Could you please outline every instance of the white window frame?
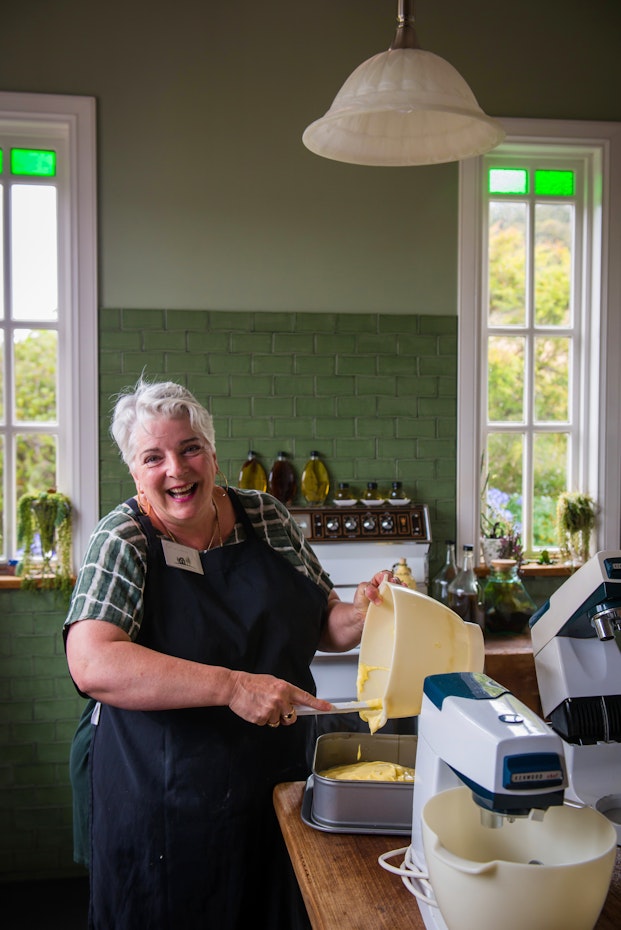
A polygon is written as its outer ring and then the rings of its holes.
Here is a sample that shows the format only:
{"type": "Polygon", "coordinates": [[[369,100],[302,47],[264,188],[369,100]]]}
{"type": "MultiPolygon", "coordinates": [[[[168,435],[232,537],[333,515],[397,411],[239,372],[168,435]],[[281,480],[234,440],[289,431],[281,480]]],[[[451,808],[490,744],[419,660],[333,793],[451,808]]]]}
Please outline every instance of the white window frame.
{"type": "MultiPolygon", "coordinates": [[[[59,488],[70,497],[74,510],[73,533],[74,562],[79,563],[99,514],[98,445],[98,359],[97,314],[96,110],[94,97],[0,92],[0,128],[23,138],[49,137],[51,147],[56,139],[67,155],[69,166],[67,181],[59,200],[59,292],[64,296],[60,306],[68,308],[66,314],[59,316],[58,403],[59,420],[57,472],[59,488]]],[[[15,550],[15,516],[13,512],[13,475],[5,468],[5,507],[9,516],[7,547],[9,555],[15,550]]]]}
{"type": "MultiPolygon", "coordinates": [[[[580,416],[582,427],[581,452],[577,478],[581,491],[591,494],[600,506],[595,541],[597,551],[621,547],[621,368],[618,357],[621,349],[621,241],[621,123],[515,119],[501,119],[507,135],[497,152],[509,153],[521,144],[566,146],[566,155],[584,158],[591,175],[593,198],[586,221],[592,223],[593,255],[588,263],[592,278],[583,285],[590,323],[580,360],[583,382],[580,416]]],[[[458,362],[457,544],[479,544],[480,468],[482,449],[482,380],[483,372],[482,312],[486,283],[483,279],[483,158],[472,158],[459,163],[458,362]]]]}

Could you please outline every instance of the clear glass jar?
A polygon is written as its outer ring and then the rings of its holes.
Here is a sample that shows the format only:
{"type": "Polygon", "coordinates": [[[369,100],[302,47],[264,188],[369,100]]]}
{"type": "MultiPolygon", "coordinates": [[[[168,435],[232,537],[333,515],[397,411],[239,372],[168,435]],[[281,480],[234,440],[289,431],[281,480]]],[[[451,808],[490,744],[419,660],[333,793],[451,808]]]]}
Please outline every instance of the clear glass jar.
{"type": "Polygon", "coordinates": [[[456,577],[459,571],[456,560],[456,544],[454,540],[445,540],[446,549],[444,565],[431,581],[430,593],[433,598],[447,605],[448,605],[448,589],[450,584],[456,577]]]}
{"type": "Polygon", "coordinates": [[[485,632],[494,635],[516,635],[525,631],[529,620],[536,609],[536,605],[526,590],[518,574],[518,563],[513,559],[497,559],[492,561],[492,570],[484,588],[485,632]]]}
{"type": "Polygon", "coordinates": [[[353,496],[349,484],[345,482],[339,482],[335,496],[335,500],[353,500],[353,496]]]}

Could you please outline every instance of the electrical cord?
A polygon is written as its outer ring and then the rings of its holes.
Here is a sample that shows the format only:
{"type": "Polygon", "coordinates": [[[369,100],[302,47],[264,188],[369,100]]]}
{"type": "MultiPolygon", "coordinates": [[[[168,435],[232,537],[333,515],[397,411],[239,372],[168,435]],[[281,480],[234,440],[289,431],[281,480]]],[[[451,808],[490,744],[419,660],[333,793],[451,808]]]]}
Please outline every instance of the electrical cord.
{"type": "Polygon", "coordinates": [[[438,907],[429,879],[428,873],[421,870],[414,858],[412,847],[408,846],[386,852],[378,857],[378,864],[386,870],[401,877],[404,885],[410,893],[429,906],[438,907]],[[401,867],[392,866],[387,860],[399,855],[405,855],[401,867]]]}

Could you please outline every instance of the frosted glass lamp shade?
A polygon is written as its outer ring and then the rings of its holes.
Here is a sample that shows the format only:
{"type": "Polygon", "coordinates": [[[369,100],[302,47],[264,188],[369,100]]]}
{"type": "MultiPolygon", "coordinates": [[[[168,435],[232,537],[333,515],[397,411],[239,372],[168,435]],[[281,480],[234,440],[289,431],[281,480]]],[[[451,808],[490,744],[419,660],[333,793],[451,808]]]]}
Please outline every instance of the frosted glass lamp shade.
{"type": "Polygon", "coordinates": [[[471,89],[453,66],[439,56],[419,48],[395,48],[379,54],[362,63],[345,82],[325,115],[307,127],[302,138],[306,147],[314,153],[330,159],[356,164],[375,166],[410,166],[457,161],[489,151],[503,140],[505,133],[501,126],[481,110],[471,89]]]}

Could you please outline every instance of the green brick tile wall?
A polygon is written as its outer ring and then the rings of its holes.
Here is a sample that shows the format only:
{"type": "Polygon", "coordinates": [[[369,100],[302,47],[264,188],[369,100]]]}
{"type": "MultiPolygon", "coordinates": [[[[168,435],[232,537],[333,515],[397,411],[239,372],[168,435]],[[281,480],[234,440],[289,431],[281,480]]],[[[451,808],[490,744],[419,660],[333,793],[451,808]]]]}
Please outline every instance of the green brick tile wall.
{"type": "Polygon", "coordinates": [[[150,379],[174,379],[186,384],[213,413],[219,465],[232,485],[250,448],[256,449],[267,471],[280,449],[289,454],[299,477],[312,449],[320,451],[334,483],[347,480],[360,493],[371,479],[386,490],[392,480],[401,480],[409,498],[429,504],[433,535],[432,566],[442,554],[442,539],[455,533],[456,379],[457,317],[415,315],[215,312],[105,309],[100,313],[101,492],[102,514],[134,490],[107,433],[112,396],[144,374],[150,379]]]}
{"type": "Polygon", "coordinates": [[[54,592],[5,591],[0,592],[0,786],[0,881],[83,874],[84,870],[72,863],[72,814],[68,764],[71,739],[84,704],[69,678],[62,641],[62,625],[66,608],[54,592]]]}
{"type": "MultiPolygon", "coordinates": [[[[280,449],[288,452],[299,475],[312,449],[319,449],[335,482],[347,481],[360,490],[373,478],[385,487],[394,479],[402,481],[409,497],[429,504],[433,536],[431,573],[442,558],[443,539],[455,533],[456,361],[456,319],[452,317],[290,313],[241,313],[104,309],[100,315],[100,485],[102,514],[133,492],[132,482],[108,434],[112,397],[144,373],[150,377],[182,381],[213,411],[219,463],[233,485],[249,448],[257,449],[267,469],[280,449]]],[[[0,788],[0,880],[79,874],[83,871],[72,863],[72,820],[68,762],[70,741],[83,705],[68,676],[61,637],[64,609],[52,593],[0,591],[0,788]]]]}

